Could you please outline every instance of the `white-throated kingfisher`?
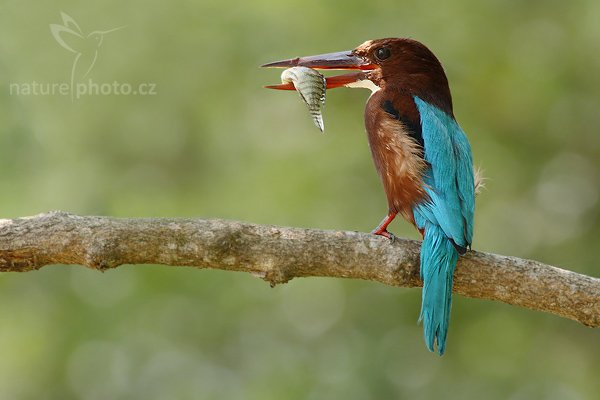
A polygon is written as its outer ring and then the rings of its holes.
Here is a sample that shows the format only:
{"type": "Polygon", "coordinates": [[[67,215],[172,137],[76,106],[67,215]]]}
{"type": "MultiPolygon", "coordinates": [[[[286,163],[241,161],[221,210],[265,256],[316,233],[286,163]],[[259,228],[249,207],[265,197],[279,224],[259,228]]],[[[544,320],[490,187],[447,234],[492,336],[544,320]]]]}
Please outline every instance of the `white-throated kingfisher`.
{"type": "MultiPolygon", "coordinates": [[[[448,81],[441,63],[427,47],[415,40],[400,38],[388,38],[365,42],[353,50],[285,60],[264,65],[264,67],[285,67],[302,66],[317,69],[333,69],[358,70],[351,73],[326,78],[327,88],[346,87],[359,87],[371,89],[372,93],[367,102],[364,117],[369,144],[376,169],[383,183],[388,203],[388,214],[372,233],[393,239],[387,228],[396,215],[400,214],[417,228],[423,237],[420,258],[420,275],[423,282],[422,305],[419,319],[423,321],[425,341],[430,351],[437,350],[441,356],[445,351],[451,304],[453,275],[459,255],[464,254],[472,243],[475,194],[475,179],[470,145],[465,134],[455,120],[448,81]]],[[[288,83],[269,87],[279,89],[294,89],[293,85],[288,83]]]]}

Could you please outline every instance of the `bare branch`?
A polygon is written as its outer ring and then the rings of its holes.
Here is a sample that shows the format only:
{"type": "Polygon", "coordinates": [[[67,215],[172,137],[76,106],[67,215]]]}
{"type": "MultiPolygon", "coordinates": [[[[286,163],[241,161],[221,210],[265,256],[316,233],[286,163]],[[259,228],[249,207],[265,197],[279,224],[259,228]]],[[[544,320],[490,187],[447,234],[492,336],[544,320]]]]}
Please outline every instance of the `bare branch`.
{"type": "MultiPolygon", "coordinates": [[[[0,221],[0,272],[23,272],[37,269],[50,264],[78,264],[103,271],[124,264],[158,264],[248,272],[260,277],[273,285],[286,282],[295,277],[315,276],[353,278],[375,281],[394,286],[411,287],[422,286],[419,277],[419,242],[403,239],[391,243],[386,239],[363,233],[265,226],[224,220],[174,219],[127,219],[104,217],[83,217],[61,212],[53,212],[36,216],[0,221]]],[[[569,318],[591,327],[600,327],[600,279],[579,274],[529,260],[472,251],[460,259],[455,276],[454,291],[465,296],[500,301],[569,318]]]]}

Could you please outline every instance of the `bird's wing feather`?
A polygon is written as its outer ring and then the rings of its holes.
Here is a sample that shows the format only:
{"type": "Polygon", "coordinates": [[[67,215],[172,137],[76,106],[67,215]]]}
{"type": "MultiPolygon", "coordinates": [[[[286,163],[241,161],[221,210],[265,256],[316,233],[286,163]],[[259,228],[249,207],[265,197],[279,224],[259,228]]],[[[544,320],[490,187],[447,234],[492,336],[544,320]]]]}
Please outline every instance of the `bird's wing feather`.
{"type": "Polygon", "coordinates": [[[453,117],[436,107],[415,96],[414,99],[420,114],[424,147],[424,157],[429,165],[424,177],[424,181],[429,199],[419,204],[414,207],[415,220],[419,228],[424,228],[427,222],[434,223],[440,226],[446,235],[462,248],[470,246],[472,239],[474,207],[474,182],[471,149],[466,136],[453,117]]]}
{"type": "Polygon", "coordinates": [[[83,36],[77,32],[65,26],[60,25],[56,24],[50,24],[50,29],[53,36],[58,43],[64,48],[69,51],[73,53],[79,53],[81,50],[82,44],[84,40],[83,36]]]}

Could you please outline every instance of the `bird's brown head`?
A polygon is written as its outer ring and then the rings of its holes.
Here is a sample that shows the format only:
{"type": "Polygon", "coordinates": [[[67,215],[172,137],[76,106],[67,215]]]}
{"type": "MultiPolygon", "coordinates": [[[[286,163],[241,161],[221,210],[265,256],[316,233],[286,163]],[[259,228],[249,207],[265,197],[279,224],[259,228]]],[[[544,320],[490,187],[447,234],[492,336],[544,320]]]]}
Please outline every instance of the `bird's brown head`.
{"type": "Polygon", "coordinates": [[[368,78],[378,87],[385,90],[397,90],[418,96],[443,109],[452,114],[452,102],[448,82],[443,67],[435,55],[423,44],[415,40],[402,38],[388,38],[368,41],[353,49],[352,53],[378,67],[366,74],[368,78]]]}
{"type": "MultiPolygon", "coordinates": [[[[329,69],[360,70],[356,72],[327,78],[327,88],[345,87],[365,87],[375,90],[397,91],[418,96],[452,115],[452,102],[447,79],[441,64],[434,54],[423,44],[415,40],[403,38],[386,38],[366,41],[353,50],[284,60],[263,65],[263,67],[284,67],[303,66],[316,69],[329,69]]],[[[283,85],[268,86],[277,89],[291,89],[283,85]]]]}

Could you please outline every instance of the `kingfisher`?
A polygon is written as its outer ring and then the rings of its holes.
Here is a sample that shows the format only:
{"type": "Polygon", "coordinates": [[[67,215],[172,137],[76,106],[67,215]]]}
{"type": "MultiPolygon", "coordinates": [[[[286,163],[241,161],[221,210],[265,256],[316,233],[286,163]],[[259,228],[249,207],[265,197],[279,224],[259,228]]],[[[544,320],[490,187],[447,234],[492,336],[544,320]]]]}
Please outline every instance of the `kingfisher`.
{"type": "MultiPolygon", "coordinates": [[[[262,65],[266,67],[287,68],[301,66],[316,69],[354,70],[351,72],[326,78],[326,89],[342,87],[370,89],[371,94],[366,104],[364,120],[372,157],[387,197],[388,213],[372,233],[393,240],[395,236],[386,229],[398,214],[415,226],[423,238],[420,254],[420,275],[423,285],[421,310],[419,320],[423,322],[425,342],[429,350],[443,355],[445,351],[452,299],[453,275],[459,255],[465,254],[472,244],[476,184],[480,181],[473,168],[471,147],[466,135],[455,119],[448,81],[441,63],[431,50],[418,41],[406,38],[387,38],[367,41],[352,50],[289,59],[262,65]]],[[[294,90],[293,83],[269,86],[275,89],[294,90]]]]}

